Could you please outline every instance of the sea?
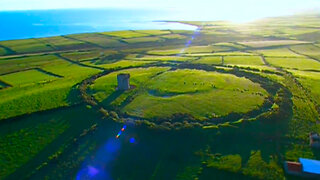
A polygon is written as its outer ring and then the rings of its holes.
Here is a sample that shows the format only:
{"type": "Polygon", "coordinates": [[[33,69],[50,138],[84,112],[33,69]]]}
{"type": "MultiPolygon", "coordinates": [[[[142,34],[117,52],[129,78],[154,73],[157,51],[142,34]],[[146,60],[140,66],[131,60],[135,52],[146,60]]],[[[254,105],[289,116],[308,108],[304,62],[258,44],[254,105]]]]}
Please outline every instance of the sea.
{"type": "Polygon", "coordinates": [[[178,23],[166,22],[165,21],[183,20],[183,16],[180,14],[173,11],[160,10],[130,9],[113,9],[74,9],[52,10],[40,10],[18,11],[0,11],[0,41],[9,40],[46,37],[79,33],[102,32],[110,31],[129,30],[160,29],[169,29],[196,30],[195,26],[178,23]]]}

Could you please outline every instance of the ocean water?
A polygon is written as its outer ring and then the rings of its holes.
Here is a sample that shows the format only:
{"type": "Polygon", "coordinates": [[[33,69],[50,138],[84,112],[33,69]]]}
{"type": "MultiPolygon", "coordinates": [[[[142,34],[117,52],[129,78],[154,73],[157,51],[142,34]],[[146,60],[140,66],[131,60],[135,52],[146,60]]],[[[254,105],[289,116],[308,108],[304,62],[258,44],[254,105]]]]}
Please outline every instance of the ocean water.
{"type": "Polygon", "coordinates": [[[197,27],[178,23],[170,23],[160,22],[158,21],[171,20],[181,20],[182,18],[181,14],[172,11],[168,11],[133,9],[71,9],[67,10],[50,10],[16,11],[4,11],[0,12],[0,17],[1,21],[0,26],[0,40],[8,40],[43,37],[62,35],[79,33],[112,31],[123,30],[163,29],[174,29],[193,30],[197,27]]]}

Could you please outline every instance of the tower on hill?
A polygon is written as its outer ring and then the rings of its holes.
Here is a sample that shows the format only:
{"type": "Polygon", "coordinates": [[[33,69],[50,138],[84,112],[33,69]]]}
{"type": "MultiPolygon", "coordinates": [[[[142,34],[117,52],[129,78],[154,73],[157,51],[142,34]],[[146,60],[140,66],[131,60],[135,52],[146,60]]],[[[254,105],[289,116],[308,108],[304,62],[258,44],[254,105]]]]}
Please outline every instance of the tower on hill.
{"type": "Polygon", "coordinates": [[[117,77],[118,85],[117,89],[120,90],[126,90],[130,89],[130,74],[125,73],[127,74],[121,73],[123,74],[118,74],[117,77]]]}

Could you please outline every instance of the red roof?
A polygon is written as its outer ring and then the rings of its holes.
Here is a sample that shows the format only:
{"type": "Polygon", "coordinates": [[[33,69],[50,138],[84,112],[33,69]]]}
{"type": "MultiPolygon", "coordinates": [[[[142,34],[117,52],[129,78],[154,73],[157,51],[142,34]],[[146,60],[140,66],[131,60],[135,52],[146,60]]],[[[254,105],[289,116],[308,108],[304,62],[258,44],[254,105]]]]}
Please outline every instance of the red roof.
{"type": "Polygon", "coordinates": [[[287,162],[287,165],[288,171],[297,173],[301,173],[302,169],[302,167],[301,163],[295,162],[287,162]]]}

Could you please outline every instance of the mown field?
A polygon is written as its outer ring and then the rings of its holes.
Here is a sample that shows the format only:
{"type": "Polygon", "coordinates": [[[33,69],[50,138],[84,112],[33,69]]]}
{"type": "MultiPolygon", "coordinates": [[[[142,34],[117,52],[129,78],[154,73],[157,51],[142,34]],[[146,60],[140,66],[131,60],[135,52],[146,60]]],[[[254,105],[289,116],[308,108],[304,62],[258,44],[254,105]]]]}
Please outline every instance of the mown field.
{"type": "Polygon", "coordinates": [[[176,30],[158,30],[124,31],[78,34],[44,38],[7,41],[0,41],[0,179],[138,179],[285,179],[300,178],[287,175],[282,167],[285,160],[297,161],[299,157],[316,159],[320,160],[320,154],[309,146],[309,132],[320,132],[319,120],[320,110],[320,20],[319,15],[300,16],[272,18],[244,24],[234,24],[227,22],[205,22],[187,21],[183,23],[199,26],[196,31],[176,30]],[[117,90],[117,75],[121,73],[129,73],[131,89],[126,91],[117,90]],[[126,127],[119,138],[114,138],[122,127],[126,127]]]}

